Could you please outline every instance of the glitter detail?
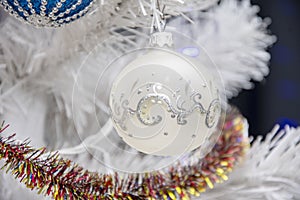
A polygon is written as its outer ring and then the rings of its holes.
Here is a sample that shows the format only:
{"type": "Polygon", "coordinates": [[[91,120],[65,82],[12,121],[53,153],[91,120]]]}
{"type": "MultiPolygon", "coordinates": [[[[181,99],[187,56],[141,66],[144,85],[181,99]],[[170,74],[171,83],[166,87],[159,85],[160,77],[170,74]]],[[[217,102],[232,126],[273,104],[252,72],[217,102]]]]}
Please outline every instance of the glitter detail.
{"type": "MultiPolygon", "coordinates": [[[[184,100],[180,95],[176,94],[180,92],[180,88],[176,91],[167,91],[162,85],[158,84],[146,84],[146,90],[148,94],[141,96],[136,108],[130,108],[129,105],[130,104],[128,99],[123,99],[123,95],[119,101],[115,100],[114,96],[111,96],[112,100],[112,117],[115,123],[119,125],[123,130],[127,130],[126,126],[126,122],[130,117],[135,116],[143,125],[148,126],[153,126],[159,124],[163,119],[162,115],[151,116],[151,109],[157,105],[162,107],[164,111],[171,113],[171,119],[176,118],[178,125],[185,125],[188,123],[187,119],[190,115],[196,111],[198,111],[201,115],[206,114],[206,124],[208,128],[213,127],[217,122],[220,115],[220,108],[220,104],[218,100],[213,100],[210,104],[208,110],[205,109],[201,102],[202,96],[199,92],[193,92],[189,97],[184,100]],[[172,105],[175,104],[170,98],[176,99],[176,105],[172,105]],[[190,107],[183,107],[184,103],[190,105],[190,107]],[[163,91],[166,93],[161,93],[157,91],[163,91]],[[190,102],[186,102],[188,98],[190,102]],[[117,102],[121,102],[120,106],[117,102]],[[170,96],[167,94],[170,93],[170,96]],[[119,111],[122,110],[122,113],[119,111]]],[[[138,88],[137,93],[138,95],[142,94],[143,88],[138,88]]]]}
{"type": "Polygon", "coordinates": [[[42,16],[35,14],[31,15],[27,17],[28,22],[30,22],[32,24],[36,24],[38,26],[48,25],[49,24],[51,20],[50,18],[46,16],[42,16]]]}
{"type": "Polygon", "coordinates": [[[214,126],[218,120],[219,115],[220,117],[221,110],[221,106],[219,100],[213,100],[210,105],[208,109],[205,121],[207,126],[208,127],[210,128],[214,126]]]}
{"type": "Polygon", "coordinates": [[[0,3],[10,14],[21,20],[34,25],[38,27],[58,27],[68,23],[83,16],[91,8],[93,3],[96,0],[4,0],[0,2],[0,3]]]}

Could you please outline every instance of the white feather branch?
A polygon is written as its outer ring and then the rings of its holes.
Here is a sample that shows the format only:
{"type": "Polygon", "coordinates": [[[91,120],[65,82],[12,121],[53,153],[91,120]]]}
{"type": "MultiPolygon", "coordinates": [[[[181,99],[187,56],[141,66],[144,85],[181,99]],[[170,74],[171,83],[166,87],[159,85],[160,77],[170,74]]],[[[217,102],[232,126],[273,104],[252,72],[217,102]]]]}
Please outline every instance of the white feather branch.
{"type": "Polygon", "coordinates": [[[180,27],[184,34],[189,35],[201,45],[208,53],[211,58],[217,66],[221,75],[225,89],[225,93],[228,98],[236,96],[241,89],[250,89],[253,87],[252,80],[261,81],[269,72],[268,64],[270,59],[270,54],[265,50],[277,40],[274,36],[269,35],[267,28],[270,23],[270,19],[264,20],[257,16],[259,8],[251,5],[249,0],[235,1],[237,0],[224,0],[217,6],[206,13],[197,12],[192,15],[192,19],[195,21],[195,25],[191,24],[187,24],[185,20],[178,18],[171,23],[171,26],[180,27]]]}
{"type": "Polygon", "coordinates": [[[213,199],[216,200],[229,200],[233,199],[240,200],[295,200],[300,199],[300,171],[300,156],[299,152],[300,148],[300,128],[296,129],[288,127],[278,132],[279,126],[275,126],[273,130],[267,136],[265,140],[260,137],[254,141],[245,161],[238,168],[234,170],[230,177],[228,182],[218,185],[215,189],[203,194],[202,199],[207,200],[213,199]]]}
{"type": "MultiPolygon", "coordinates": [[[[14,93],[12,92],[18,87],[29,87],[28,98],[33,98],[32,92],[37,92],[46,91],[45,95],[54,100],[52,104],[58,111],[52,119],[57,119],[56,121],[68,119],[67,125],[72,121],[72,92],[76,74],[82,60],[97,44],[102,43],[105,51],[110,51],[106,54],[103,54],[102,58],[107,60],[106,55],[115,54],[119,54],[127,49],[132,45],[136,45],[135,41],[135,37],[122,35],[119,33],[120,27],[126,30],[137,36],[141,36],[144,34],[128,27],[148,27],[152,17],[144,16],[152,10],[158,10],[151,7],[154,0],[132,0],[128,1],[115,0],[113,1],[100,1],[95,6],[93,11],[87,16],[63,28],[55,30],[49,29],[37,29],[31,26],[26,25],[10,17],[2,23],[5,23],[0,29],[0,66],[0,93],[1,97],[0,106],[0,111],[4,109],[9,109],[12,107],[9,100],[14,93]],[[139,14],[141,9],[144,14],[139,14]],[[109,38],[109,41],[103,42],[109,38]]],[[[183,5],[181,1],[173,0],[162,1],[166,8],[166,15],[178,15],[183,12],[182,8],[186,8],[192,3],[194,8],[205,9],[217,2],[212,0],[191,1],[183,5]]],[[[79,128],[83,128],[87,120],[83,113],[88,113],[92,108],[87,106],[93,99],[93,90],[86,85],[81,90],[83,93],[78,105],[83,105],[74,112],[81,113],[80,126],[79,128]]],[[[101,62],[92,66],[87,72],[88,79],[96,80],[95,71],[99,70],[98,65],[102,70],[106,63],[101,62]]],[[[66,132],[67,130],[55,126],[54,130],[61,132],[66,132]]],[[[56,126],[62,126],[55,121],[56,126]]],[[[71,132],[74,130],[67,127],[71,132]]]]}
{"type": "MultiPolygon", "coordinates": [[[[98,109],[106,110],[101,98],[94,102],[94,85],[107,62],[134,46],[139,47],[135,39],[149,36],[135,27],[150,27],[153,13],[161,14],[153,4],[154,0],[101,0],[89,15],[63,28],[55,30],[49,29],[36,29],[30,26],[22,24],[10,17],[4,20],[0,20],[0,109],[7,111],[17,109],[15,113],[23,112],[25,116],[12,122],[14,126],[25,127],[29,120],[36,121],[43,119],[45,124],[41,129],[34,129],[35,133],[46,133],[33,136],[32,131],[35,127],[32,122],[30,131],[24,130],[24,136],[34,138],[45,139],[50,146],[54,148],[63,146],[68,147],[79,143],[79,139],[74,137],[76,130],[80,132],[85,131],[86,136],[95,133],[99,130],[93,116],[94,103],[98,109]],[[82,61],[98,44],[98,54],[88,61],[78,77],[82,61]],[[75,82],[77,86],[77,94],[75,102],[72,95],[75,82]],[[31,105],[37,102],[43,105],[36,108],[28,105],[27,101],[31,101],[31,105]],[[121,29],[129,33],[125,35],[119,34],[121,29]]],[[[166,16],[181,16],[170,25],[181,26],[180,30],[184,30],[206,49],[213,60],[218,65],[225,84],[227,97],[231,97],[237,94],[240,89],[249,89],[251,85],[251,79],[260,80],[268,73],[267,64],[271,56],[264,50],[274,42],[274,37],[267,34],[266,28],[269,22],[261,19],[256,16],[258,9],[250,5],[249,1],[224,0],[221,4],[204,12],[200,12],[216,4],[218,0],[191,0],[187,1],[173,0],[161,0],[166,5],[165,12],[166,16]],[[198,10],[195,15],[187,14],[193,10],[198,10]],[[190,18],[194,19],[195,25],[189,24],[190,18]]],[[[210,199],[214,196],[220,199],[220,195],[224,195],[224,199],[237,199],[228,191],[234,191],[243,198],[245,194],[251,193],[254,199],[263,195],[263,191],[269,194],[268,198],[294,199],[290,194],[299,197],[296,189],[299,184],[298,180],[294,179],[299,162],[299,156],[295,155],[295,150],[299,150],[299,145],[295,145],[288,149],[283,149],[284,145],[290,145],[296,137],[294,133],[299,134],[299,130],[287,129],[286,139],[280,140],[275,139],[255,143],[252,148],[249,161],[232,175],[232,181],[219,190],[206,194],[205,198],[210,199]],[[296,164],[288,172],[283,169],[290,164],[296,164]],[[282,166],[268,170],[275,162],[282,166]],[[251,179],[257,170],[257,179],[251,179]],[[273,151],[269,151],[270,145],[274,147],[273,151]]],[[[32,198],[31,193],[17,188],[17,193],[10,192],[11,197],[1,196],[6,199],[41,199],[37,197],[32,198]]],[[[5,184],[11,182],[7,186],[1,185],[1,195],[7,194],[7,188],[11,189],[15,182],[5,175],[5,184]]],[[[140,160],[133,156],[130,161],[132,165],[139,166],[140,160]]],[[[144,163],[157,164],[158,160],[144,160],[144,163]]],[[[103,159],[112,162],[111,158],[107,156],[103,159]]],[[[94,149],[98,146],[89,145],[94,149]]]]}

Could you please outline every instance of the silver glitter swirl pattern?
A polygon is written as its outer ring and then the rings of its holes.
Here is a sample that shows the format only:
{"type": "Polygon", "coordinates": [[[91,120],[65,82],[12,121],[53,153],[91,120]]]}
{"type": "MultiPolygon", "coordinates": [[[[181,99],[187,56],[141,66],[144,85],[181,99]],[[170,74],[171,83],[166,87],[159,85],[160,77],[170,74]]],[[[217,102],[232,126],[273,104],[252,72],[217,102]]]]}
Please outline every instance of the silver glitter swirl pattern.
{"type": "Polygon", "coordinates": [[[207,127],[210,128],[214,126],[217,121],[217,117],[220,115],[221,111],[221,106],[219,100],[216,99],[212,101],[208,109],[205,122],[207,127]]]}
{"type": "MultiPolygon", "coordinates": [[[[207,111],[200,102],[201,98],[201,93],[195,93],[190,97],[193,101],[193,106],[187,110],[181,107],[184,103],[181,103],[181,106],[177,105],[176,107],[172,105],[170,98],[164,94],[149,94],[142,98],[138,103],[136,109],[128,108],[129,102],[127,99],[122,101],[122,106],[123,112],[120,119],[113,118],[117,124],[118,123],[123,130],[126,130],[125,122],[129,114],[130,116],[136,115],[138,120],[145,126],[153,126],[159,124],[163,118],[159,115],[155,116],[151,116],[151,112],[150,111],[153,106],[156,105],[162,106],[167,112],[171,113],[171,118],[177,118],[177,124],[184,125],[188,123],[186,119],[187,117],[197,110],[202,114],[206,114],[205,124],[209,128],[213,127],[217,119],[216,119],[220,110],[220,104],[217,99],[212,101],[207,111]]],[[[115,107],[115,112],[121,115],[119,107],[115,107]]]]}

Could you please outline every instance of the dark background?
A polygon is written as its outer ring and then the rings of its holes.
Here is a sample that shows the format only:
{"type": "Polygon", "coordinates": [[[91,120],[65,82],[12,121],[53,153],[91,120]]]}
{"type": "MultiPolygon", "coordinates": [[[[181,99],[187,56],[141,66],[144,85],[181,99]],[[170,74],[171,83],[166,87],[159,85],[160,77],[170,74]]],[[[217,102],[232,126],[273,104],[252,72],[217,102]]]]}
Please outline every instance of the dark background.
{"type": "Polygon", "coordinates": [[[231,100],[232,104],[236,105],[248,120],[250,125],[250,134],[255,135],[263,135],[269,132],[277,122],[282,128],[287,124],[295,127],[300,125],[300,59],[300,0],[251,0],[252,4],[260,5],[261,10],[259,14],[262,17],[269,17],[272,19],[272,23],[270,27],[271,32],[276,35],[278,40],[270,50],[272,57],[270,64],[270,74],[263,82],[255,84],[255,89],[253,90],[241,92],[239,96],[231,100]]]}

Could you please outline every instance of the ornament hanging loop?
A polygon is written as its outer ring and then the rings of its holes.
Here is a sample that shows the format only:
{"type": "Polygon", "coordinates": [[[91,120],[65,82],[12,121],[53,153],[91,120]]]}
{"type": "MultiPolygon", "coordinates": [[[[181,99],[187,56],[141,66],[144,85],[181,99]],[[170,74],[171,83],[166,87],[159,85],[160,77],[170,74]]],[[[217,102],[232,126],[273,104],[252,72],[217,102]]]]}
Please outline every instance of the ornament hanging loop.
{"type": "Polygon", "coordinates": [[[164,12],[165,8],[165,5],[162,6],[164,7],[161,7],[160,0],[154,0],[152,1],[153,15],[151,27],[151,34],[155,32],[164,32],[166,25],[166,20],[164,12]]]}
{"type": "Polygon", "coordinates": [[[173,47],[173,38],[172,33],[166,32],[165,33],[166,23],[166,18],[164,12],[166,6],[164,4],[162,8],[160,4],[160,0],[154,0],[152,1],[153,11],[153,16],[151,28],[151,35],[149,43],[151,47],[162,47],[166,46],[169,47],[173,47]]]}

